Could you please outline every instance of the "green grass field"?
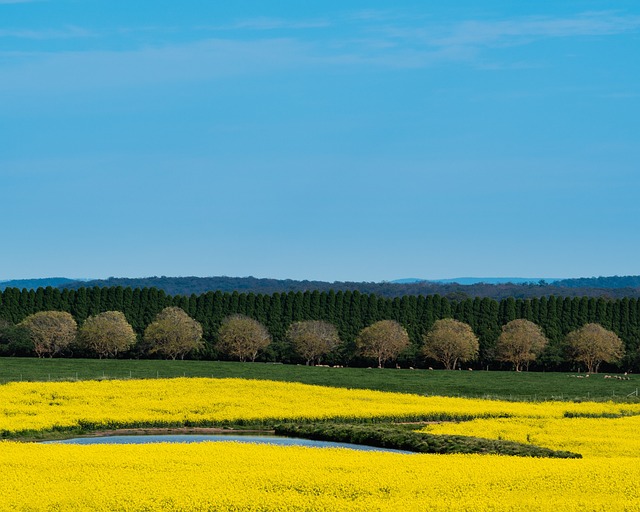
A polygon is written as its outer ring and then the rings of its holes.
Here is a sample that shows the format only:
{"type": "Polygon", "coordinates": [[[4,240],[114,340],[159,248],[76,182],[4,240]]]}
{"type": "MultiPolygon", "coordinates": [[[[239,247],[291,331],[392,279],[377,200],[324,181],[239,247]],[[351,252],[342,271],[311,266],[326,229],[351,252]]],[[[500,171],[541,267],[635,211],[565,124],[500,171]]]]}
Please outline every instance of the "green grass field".
{"type": "Polygon", "coordinates": [[[202,377],[227,378],[232,377],[297,382],[327,386],[368,389],[429,395],[497,398],[511,400],[612,400],[638,401],[637,391],[640,386],[640,376],[630,376],[627,380],[605,379],[603,374],[592,375],[588,378],[578,378],[577,374],[525,372],[520,373],[503,371],[464,371],[346,368],[311,367],[279,364],[196,361],[132,360],[0,358],[0,383],[23,380],[29,381],[149,378],[202,377]]]}

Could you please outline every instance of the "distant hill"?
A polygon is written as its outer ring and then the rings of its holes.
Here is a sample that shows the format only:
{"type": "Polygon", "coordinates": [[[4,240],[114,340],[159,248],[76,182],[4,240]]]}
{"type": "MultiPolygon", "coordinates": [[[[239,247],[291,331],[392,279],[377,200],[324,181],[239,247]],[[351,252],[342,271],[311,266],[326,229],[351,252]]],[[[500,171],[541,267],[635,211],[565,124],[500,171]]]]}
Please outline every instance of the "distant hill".
{"type": "Polygon", "coordinates": [[[437,279],[406,278],[389,281],[395,284],[404,284],[424,282],[447,284],[455,283],[464,285],[481,284],[479,283],[490,284],[504,284],[508,283],[517,284],[536,284],[543,283],[548,284],[561,280],[558,278],[534,278],[512,277],[457,277],[459,278],[437,279]]]}
{"type": "Polygon", "coordinates": [[[640,287],[610,288],[560,286],[555,283],[527,283],[523,284],[505,283],[490,284],[484,282],[472,284],[444,283],[424,281],[395,283],[391,282],[336,282],[283,280],[249,277],[162,277],[140,278],[111,278],[104,280],[85,281],[62,284],[60,288],[74,289],[97,286],[102,287],[118,286],[136,288],[158,288],[171,295],[197,295],[210,291],[258,293],[265,294],[312,291],[356,291],[368,294],[372,293],[386,297],[400,297],[406,295],[431,295],[438,294],[453,299],[486,297],[498,300],[509,297],[520,298],[540,297],[553,295],[571,297],[581,296],[618,298],[627,297],[640,298],[640,287]]]}
{"type": "Polygon", "coordinates": [[[456,283],[464,285],[469,285],[482,283],[489,284],[504,284],[508,283],[517,284],[539,284],[540,282],[549,283],[557,281],[559,280],[556,278],[534,278],[512,277],[462,277],[458,278],[432,280],[432,282],[445,283],[456,283]]]}
{"type": "Polygon", "coordinates": [[[553,284],[557,286],[576,288],[590,287],[614,289],[631,288],[635,288],[640,287],[640,276],[616,276],[604,277],[599,277],[566,279],[555,281],[553,284]]]}
{"type": "Polygon", "coordinates": [[[46,288],[48,286],[55,287],[59,287],[63,285],[77,282],[79,281],[67,278],[43,278],[39,279],[26,279],[14,280],[0,281],[0,290],[4,290],[6,288],[19,288],[36,289],[40,287],[46,288]]]}
{"type": "MultiPolygon", "coordinates": [[[[118,286],[136,288],[158,288],[171,295],[182,295],[199,294],[211,291],[234,292],[232,291],[269,294],[280,292],[315,290],[328,290],[334,288],[334,283],[315,281],[280,280],[276,279],[248,277],[229,277],[225,276],[207,277],[178,277],[154,276],[142,278],[119,278],[113,277],[103,280],[92,280],[84,282],[75,282],[64,284],[60,288],[77,289],[83,287],[91,287],[96,286],[103,287],[118,286]]],[[[345,287],[339,289],[356,289],[360,286],[375,285],[377,283],[339,283],[345,287]]]]}
{"type": "Polygon", "coordinates": [[[433,281],[410,278],[389,282],[334,282],[246,277],[175,277],[156,276],[143,278],[114,278],[87,281],[64,278],[28,279],[0,281],[0,291],[8,287],[33,289],[50,286],[62,289],[76,289],[84,287],[105,287],[118,286],[136,288],[158,288],[170,295],[197,295],[211,291],[265,294],[312,291],[358,291],[362,293],[372,293],[385,297],[401,297],[405,295],[432,295],[437,294],[453,299],[484,297],[500,300],[507,297],[530,298],[554,295],[566,297],[586,296],[591,297],[628,298],[640,298],[640,276],[617,276],[592,278],[564,279],[553,282],[549,279],[540,280],[524,278],[462,278],[433,281]],[[521,279],[525,282],[513,282],[521,279]]]}

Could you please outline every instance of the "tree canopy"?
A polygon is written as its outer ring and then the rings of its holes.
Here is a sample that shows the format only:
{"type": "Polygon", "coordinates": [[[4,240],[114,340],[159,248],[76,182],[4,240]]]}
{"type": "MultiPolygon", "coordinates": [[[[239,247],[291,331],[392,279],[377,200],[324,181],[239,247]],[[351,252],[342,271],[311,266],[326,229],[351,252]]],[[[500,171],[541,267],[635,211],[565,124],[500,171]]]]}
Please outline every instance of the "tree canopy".
{"type": "Polygon", "coordinates": [[[424,337],[424,342],[423,353],[426,357],[434,359],[440,362],[449,370],[455,368],[458,362],[469,361],[477,357],[479,350],[479,342],[471,327],[468,324],[449,318],[436,321],[429,332],[424,337]]]}
{"type": "MultiPolygon", "coordinates": [[[[379,320],[390,319],[398,321],[408,330],[412,348],[402,354],[403,361],[413,366],[421,365],[423,337],[436,320],[452,318],[469,324],[480,341],[480,365],[492,364],[498,361],[495,347],[502,326],[514,319],[526,319],[540,325],[549,340],[548,346],[535,361],[534,369],[568,370],[574,363],[565,343],[566,334],[588,323],[597,323],[617,334],[625,345],[625,365],[635,372],[640,371],[640,300],[630,298],[618,299],[578,297],[574,298],[552,296],[533,299],[509,298],[499,301],[448,295],[410,296],[394,299],[348,291],[324,292],[313,291],[267,294],[211,292],[200,294],[168,296],[161,289],[134,289],[115,286],[107,288],[82,288],[78,290],[59,290],[51,287],[34,290],[8,288],[0,293],[0,317],[10,323],[10,338],[16,340],[9,345],[6,334],[0,341],[0,352],[9,355],[32,355],[31,341],[25,344],[22,327],[13,328],[28,316],[40,311],[56,310],[69,312],[80,326],[89,317],[105,311],[122,311],[142,342],[134,347],[136,357],[147,357],[151,346],[142,340],[145,330],[163,308],[171,306],[179,307],[202,325],[206,349],[184,355],[199,358],[215,358],[219,327],[223,319],[231,314],[242,314],[261,321],[273,337],[274,343],[258,357],[266,360],[288,362],[299,359],[286,337],[287,328],[294,322],[304,320],[326,320],[337,327],[342,344],[331,356],[333,361],[343,364],[367,364],[357,354],[355,340],[363,328],[379,320]]],[[[64,355],[83,356],[86,352],[66,350],[64,355]]]]}
{"type": "Polygon", "coordinates": [[[601,362],[617,362],[624,356],[624,348],[621,339],[613,332],[604,328],[600,325],[596,323],[589,323],[567,334],[566,341],[573,359],[578,362],[583,363],[587,366],[588,373],[597,373],[601,362]]]}
{"type": "Polygon", "coordinates": [[[220,326],[218,338],[218,346],[222,351],[231,356],[237,357],[242,361],[250,360],[254,362],[259,352],[267,347],[271,342],[271,336],[265,326],[256,320],[247,316],[237,314],[225,318],[220,326]]]}
{"type": "Polygon", "coordinates": [[[335,326],[329,322],[318,320],[306,320],[292,323],[288,329],[287,336],[293,345],[296,352],[305,359],[307,365],[312,364],[319,363],[322,357],[331,352],[336,346],[340,344],[340,338],[337,330],[335,326]]]}
{"type": "Polygon", "coordinates": [[[53,357],[59,354],[69,347],[76,340],[77,330],[77,324],[74,318],[69,313],[60,311],[42,311],[29,316],[19,325],[27,329],[34,346],[34,350],[37,356],[41,358],[46,356],[53,357]]]}
{"type": "Polygon", "coordinates": [[[356,345],[360,354],[366,357],[372,357],[377,359],[379,368],[382,368],[385,362],[396,358],[404,350],[409,346],[410,342],[407,332],[398,322],[391,320],[381,320],[365,328],[361,331],[356,339],[356,345]]]}
{"type": "Polygon", "coordinates": [[[89,317],[79,330],[78,339],[79,345],[92,353],[98,355],[99,358],[114,357],[119,353],[129,350],[136,343],[136,334],[123,313],[118,311],[109,311],[89,317]]]}
{"type": "Polygon", "coordinates": [[[547,340],[541,328],[533,322],[523,319],[517,319],[509,322],[502,327],[502,332],[498,338],[496,345],[496,355],[498,360],[512,363],[516,371],[521,371],[523,365],[528,364],[535,359],[543,350],[547,344],[547,340]]]}
{"type": "Polygon", "coordinates": [[[183,359],[187,353],[203,348],[202,338],[203,330],[199,322],[193,319],[182,309],[178,307],[167,307],[157,315],[155,321],[148,325],[144,333],[144,339],[151,347],[149,353],[157,353],[175,360],[179,357],[183,359]]]}
{"type": "Polygon", "coordinates": [[[33,355],[33,350],[34,346],[28,330],[23,326],[14,325],[7,321],[0,318],[0,355],[5,356],[18,356],[33,355]]]}

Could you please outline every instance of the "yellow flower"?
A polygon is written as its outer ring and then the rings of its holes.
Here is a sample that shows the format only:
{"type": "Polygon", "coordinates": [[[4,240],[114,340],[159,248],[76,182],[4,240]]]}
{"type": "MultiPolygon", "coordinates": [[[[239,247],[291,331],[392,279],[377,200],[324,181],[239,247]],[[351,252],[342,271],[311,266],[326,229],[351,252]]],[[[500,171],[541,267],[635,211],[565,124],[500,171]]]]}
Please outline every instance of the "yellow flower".
{"type": "Polygon", "coordinates": [[[173,379],[60,383],[14,383],[0,386],[0,432],[13,434],[79,427],[109,427],[275,421],[283,419],[317,420],[337,418],[353,420],[430,418],[472,420],[428,425],[424,431],[507,439],[582,453],[586,458],[576,460],[470,455],[407,455],[346,450],[219,443],[136,445],[49,445],[0,441],[0,510],[41,511],[386,511],[549,511],[640,510],[640,495],[636,483],[640,477],[640,442],[635,437],[640,428],[640,406],[635,404],[546,402],[534,404],[438,397],[331,388],[291,383],[229,379],[173,379]]]}

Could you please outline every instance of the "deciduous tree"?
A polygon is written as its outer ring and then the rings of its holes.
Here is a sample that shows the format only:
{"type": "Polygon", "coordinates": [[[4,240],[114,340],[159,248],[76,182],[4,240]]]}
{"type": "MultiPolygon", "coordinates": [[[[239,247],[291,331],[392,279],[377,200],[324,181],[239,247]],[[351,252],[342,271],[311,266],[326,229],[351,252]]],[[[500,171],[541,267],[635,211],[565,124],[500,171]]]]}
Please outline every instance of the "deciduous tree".
{"type": "Polygon", "coordinates": [[[297,321],[290,325],[287,332],[287,336],[293,345],[297,353],[305,359],[307,365],[312,364],[319,363],[322,357],[330,352],[341,342],[336,327],[329,322],[317,320],[297,321]]]}
{"type": "Polygon", "coordinates": [[[42,311],[28,316],[20,325],[28,330],[30,337],[33,342],[36,355],[41,358],[46,356],[51,357],[57,355],[66,349],[75,341],[77,333],[77,323],[69,313],[60,311],[42,311]]]}
{"type": "Polygon", "coordinates": [[[547,344],[547,340],[541,328],[533,322],[522,319],[517,319],[509,322],[502,327],[502,331],[496,343],[496,355],[498,360],[512,363],[516,371],[521,371],[523,365],[528,364],[535,359],[540,354],[547,344]]]}
{"type": "Polygon", "coordinates": [[[178,358],[184,359],[184,356],[190,352],[201,349],[203,345],[202,336],[203,330],[201,325],[180,308],[176,307],[167,307],[157,315],[155,321],[148,325],[144,333],[144,341],[151,346],[149,353],[158,353],[174,360],[178,358]]]}
{"type": "Polygon", "coordinates": [[[427,357],[434,359],[444,364],[445,368],[449,370],[455,368],[459,361],[470,361],[477,357],[479,349],[479,342],[471,327],[468,324],[449,318],[436,321],[430,331],[423,337],[424,343],[423,354],[427,357]]]}
{"type": "Polygon", "coordinates": [[[406,330],[397,322],[392,320],[381,320],[363,329],[356,338],[356,345],[359,353],[366,357],[372,357],[378,359],[378,367],[382,368],[384,364],[387,360],[395,359],[399,354],[409,346],[409,337],[406,330]]]}
{"type": "Polygon", "coordinates": [[[588,372],[593,373],[597,373],[601,362],[617,362],[624,356],[624,347],[620,338],[612,331],[603,328],[600,324],[594,323],[589,323],[567,334],[565,340],[571,352],[572,357],[575,361],[583,363],[587,366],[588,372]]]}
{"type": "Polygon", "coordinates": [[[124,352],[132,347],[136,341],[136,335],[123,313],[119,311],[108,311],[88,318],[79,330],[78,340],[81,346],[98,355],[100,359],[104,357],[114,357],[119,353],[124,352]]]}
{"type": "Polygon", "coordinates": [[[271,337],[265,326],[256,320],[244,315],[237,314],[225,318],[223,321],[219,330],[218,343],[218,347],[227,354],[238,358],[243,362],[249,359],[254,362],[260,350],[265,349],[271,342],[271,337]]]}

